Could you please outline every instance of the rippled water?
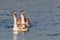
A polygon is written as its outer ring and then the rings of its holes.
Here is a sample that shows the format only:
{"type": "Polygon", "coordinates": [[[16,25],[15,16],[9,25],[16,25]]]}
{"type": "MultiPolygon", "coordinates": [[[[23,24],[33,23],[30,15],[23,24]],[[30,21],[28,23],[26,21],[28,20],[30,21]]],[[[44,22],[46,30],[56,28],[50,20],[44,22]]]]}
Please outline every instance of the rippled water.
{"type": "Polygon", "coordinates": [[[60,40],[60,0],[0,0],[0,40],[60,40]],[[21,33],[15,32],[15,34],[12,30],[13,24],[13,15],[12,17],[13,13],[12,15],[13,10],[16,10],[17,12],[17,17],[19,17],[21,9],[22,10],[24,10],[26,14],[26,18],[27,16],[30,20],[30,27],[29,31],[24,34],[25,33],[21,33]]]}

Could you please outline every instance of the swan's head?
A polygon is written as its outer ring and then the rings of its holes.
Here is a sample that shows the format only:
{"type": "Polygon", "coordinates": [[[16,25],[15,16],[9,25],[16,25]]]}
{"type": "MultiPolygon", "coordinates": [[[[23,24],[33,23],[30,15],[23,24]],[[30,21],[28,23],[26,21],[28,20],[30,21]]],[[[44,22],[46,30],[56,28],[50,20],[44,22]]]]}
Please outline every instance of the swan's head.
{"type": "Polygon", "coordinates": [[[14,11],[13,14],[15,17],[17,12],[15,11],[14,11]]]}
{"type": "Polygon", "coordinates": [[[21,16],[22,14],[24,17],[25,13],[23,9],[21,12],[21,16]]]}

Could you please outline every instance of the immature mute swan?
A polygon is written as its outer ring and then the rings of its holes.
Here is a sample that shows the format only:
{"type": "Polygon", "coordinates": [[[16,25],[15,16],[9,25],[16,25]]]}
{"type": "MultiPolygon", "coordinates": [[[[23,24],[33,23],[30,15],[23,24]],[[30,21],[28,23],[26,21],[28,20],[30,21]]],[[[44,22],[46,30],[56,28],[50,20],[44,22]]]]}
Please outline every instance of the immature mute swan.
{"type": "Polygon", "coordinates": [[[21,18],[19,18],[17,19],[17,23],[19,31],[28,31],[29,27],[29,19],[27,18],[25,18],[25,12],[23,11],[21,11],[21,18]]]}

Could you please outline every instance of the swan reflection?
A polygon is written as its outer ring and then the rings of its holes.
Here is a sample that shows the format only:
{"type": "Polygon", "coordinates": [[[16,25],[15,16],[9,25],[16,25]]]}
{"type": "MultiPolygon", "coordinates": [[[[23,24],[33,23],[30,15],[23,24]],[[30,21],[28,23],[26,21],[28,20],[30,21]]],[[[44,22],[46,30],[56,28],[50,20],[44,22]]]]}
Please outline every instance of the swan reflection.
{"type": "Polygon", "coordinates": [[[18,31],[13,31],[13,40],[17,40],[18,31]]]}
{"type": "Polygon", "coordinates": [[[23,40],[27,40],[26,37],[25,33],[26,34],[27,33],[23,32],[22,31],[23,40]]]}
{"type": "Polygon", "coordinates": [[[13,40],[19,40],[16,38],[21,37],[22,37],[22,40],[27,40],[26,37],[26,33],[24,32],[13,31],[13,40]],[[18,35],[18,34],[23,34],[19,36],[18,35]]]}

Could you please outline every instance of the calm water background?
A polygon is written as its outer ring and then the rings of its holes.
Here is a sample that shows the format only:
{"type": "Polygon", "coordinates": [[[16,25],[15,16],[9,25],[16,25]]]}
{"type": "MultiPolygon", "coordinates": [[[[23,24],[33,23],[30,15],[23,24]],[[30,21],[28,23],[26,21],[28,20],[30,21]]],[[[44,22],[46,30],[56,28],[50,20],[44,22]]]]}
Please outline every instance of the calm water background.
{"type": "Polygon", "coordinates": [[[0,40],[60,40],[60,0],[0,0],[0,40]],[[27,16],[30,20],[30,28],[28,32],[24,34],[22,33],[17,34],[19,35],[14,35],[13,30],[12,32],[13,18],[13,13],[12,15],[13,10],[16,10],[17,12],[17,17],[21,16],[20,15],[20,11],[23,10],[24,10],[26,14],[26,18],[27,16]]]}

